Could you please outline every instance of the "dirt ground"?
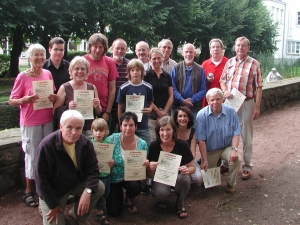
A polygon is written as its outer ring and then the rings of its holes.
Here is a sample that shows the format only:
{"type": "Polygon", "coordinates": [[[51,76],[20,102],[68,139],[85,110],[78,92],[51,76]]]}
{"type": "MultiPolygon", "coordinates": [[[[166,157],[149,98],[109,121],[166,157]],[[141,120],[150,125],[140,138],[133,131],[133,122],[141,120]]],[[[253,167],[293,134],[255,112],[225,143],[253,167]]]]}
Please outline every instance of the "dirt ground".
{"type": "MultiPolygon", "coordinates": [[[[186,201],[186,207],[188,211],[188,218],[184,220],[178,218],[174,207],[175,201],[175,193],[170,196],[167,208],[162,211],[157,208],[154,197],[143,195],[137,196],[136,203],[139,211],[133,215],[129,214],[124,207],[124,213],[119,218],[109,218],[111,224],[196,224],[203,225],[210,224],[214,225],[225,224],[247,224],[251,225],[274,224],[300,224],[300,177],[298,173],[300,168],[300,102],[296,102],[288,105],[277,110],[273,110],[262,114],[255,122],[253,165],[252,176],[250,180],[246,181],[241,180],[241,173],[238,175],[236,189],[233,194],[228,194],[223,191],[226,184],[226,175],[222,175],[222,186],[208,189],[192,186],[186,201]]],[[[17,225],[23,225],[42,224],[42,220],[36,208],[30,208],[25,206],[21,199],[24,190],[19,190],[8,193],[0,198],[0,224],[17,225]]],[[[95,211],[88,217],[92,225],[99,224],[94,221],[95,211]]]]}

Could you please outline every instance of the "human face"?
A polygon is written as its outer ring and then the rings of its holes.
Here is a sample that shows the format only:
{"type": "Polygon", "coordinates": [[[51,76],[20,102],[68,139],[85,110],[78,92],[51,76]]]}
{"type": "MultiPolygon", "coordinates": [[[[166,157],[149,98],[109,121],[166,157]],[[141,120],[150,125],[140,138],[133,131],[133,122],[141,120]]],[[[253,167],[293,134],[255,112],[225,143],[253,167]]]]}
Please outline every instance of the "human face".
{"type": "Polygon", "coordinates": [[[189,117],[188,117],[187,113],[183,112],[185,111],[179,110],[178,112],[177,119],[177,123],[178,123],[180,127],[187,127],[189,121],[189,117]]]}
{"type": "Polygon", "coordinates": [[[151,55],[151,59],[150,60],[154,69],[160,69],[162,64],[162,55],[159,53],[155,52],[151,55]]]}
{"type": "Polygon", "coordinates": [[[142,44],[138,44],[136,47],[136,48],[135,52],[138,58],[139,59],[144,63],[146,63],[148,60],[149,49],[146,45],[142,44]]]}
{"type": "Polygon", "coordinates": [[[75,64],[71,72],[72,79],[77,82],[80,81],[85,81],[87,77],[87,69],[84,63],[80,62],[79,62],[75,64]]]}
{"type": "Polygon", "coordinates": [[[168,60],[172,51],[172,47],[171,43],[165,42],[164,43],[160,48],[161,52],[162,50],[163,56],[163,60],[166,61],[168,60]]]}
{"type": "Polygon", "coordinates": [[[64,125],[60,125],[60,132],[61,130],[63,140],[68,144],[72,144],[76,142],[79,138],[82,132],[83,124],[83,123],[80,119],[72,117],[65,121],[64,125]]]}
{"type": "Polygon", "coordinates": [[[196,55],[196,52],[193,45],[189,44],[191,45],[186,45],[183,50],[182,55],[183,55],[185,64],[189,65],[193,63],[195,55],[196,55]]]}
{"type": "Polygon", "coordinates": [[[247,41],[245,40],[238,40],[237,42],[236,40],[235,46],[235,50],[237,58],[241,60],[245,58],[245,56],[246,58],[250,49],[250,46],[249,46],[247,41]]]}
{"type": "Polygon", "coordinates": [[[98,142],[102,142],[106,134],[106,131],[104,130],[92,129],[92,133],[95,141],[98,142]]]}
{"type": "Polygon", "coordinates": [[[99,41],[97,42],[93,45],[90,46],[90,51],[89,56],[90,56],[92,60],[98,60],[103,56],[104,52],[104,47],[102,43],[102,42],[99,41]]]}
{"type": "Polygon", "coordinates": [[[134,84],[140,84],[142,81],[141,74],[141,70],[137,67],[133,67],[130,71],[130,82],[134,84]]]}
{"type": "Polygon", "coordinates": [[[209,97],[209,99],[208,103],[210,107],[214,114],[218,115],[221,111],[222,104],[223,100],[221,94],[217,93],[216,95],[209,97]]]}
{"type": "Polygon", "coordinates": [[[59,62],[63,59],[64,53],[64,44],[53,44],[51,49],[49,46],[49,50],[50,56],[51,61],[58,62],[59,62]]]}
{"type": "Polygon", "coordinates": [[[120,129],[122,133],[123,136],[128,137],[133,137],[135,133],[135,131],[137,128],[133,120],[134,119],[129,119],[128,121],[124,120],[122,122],[120,129]]]}
{"type": "Polygon", "coordinates": [[[170,123],[169,123],[165,125],[161,127],[160,126],[159,134],[160,138],[163,143],[167,143],[172,141],[173,139],[173,129],[170,123]]]}
{"type": "Polygon", "coordinates": [[[45,52],[42,50],[33,50],[32,53],[32,55],[29,59],[30,63],[31,61],[31,66],[34,67],[42,67],[45,61],[45,52]]]}
{"type": "Polygon", "coordinates": [[[212,57],[217,59],[218,61],[221,56],[222,58],[222,48],[220,42],[216,41],[212,41],[214,42],[211,42],[210,51],[210,55],[211,53],[212,57]]]}
{"type": "Polygon", "coordinates": [[[112,49],[113,57],[113,59],[117,62],[122,62],[126,54],[127,48],[127,46],[124,41],[119,40],[115,42],[112,49]]]}

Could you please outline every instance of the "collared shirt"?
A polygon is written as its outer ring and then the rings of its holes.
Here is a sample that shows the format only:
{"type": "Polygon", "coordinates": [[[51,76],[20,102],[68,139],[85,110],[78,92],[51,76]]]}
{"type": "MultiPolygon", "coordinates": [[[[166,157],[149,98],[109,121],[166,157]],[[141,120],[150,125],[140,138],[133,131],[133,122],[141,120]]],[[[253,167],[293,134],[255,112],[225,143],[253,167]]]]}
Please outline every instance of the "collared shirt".
{"type": "Polygon", "coordinates": [[[47,59],[44,64],[43,67],[43,68],[48,70],[51,72],[56,90],[54,91],[55,95],[58,91],[61,85],[69,81],[70,81],[70,77],[68,69],[69,69],[69,62],[65,60],[62,60],[60,64],[58,69],[54,66],[53,65],[50,59],[47,59]]]}
{"type": "Polygon", "coordinates": [[[162,63],[161,68],[166,72],[170,74],[173,66],[177,64],[177,62],[169,58],[167,61],[162,63]]]}
{"type": "Polygon", "coordinates": [[[257,88],[263,87],[262,81],[262,77],[260,63],[256,60],[249,56],[244,59],[239,61],[236,57],[229,59],[225,66],[222,74],[220,79],[220,83],[224,83],[227,85],[229,93],[233,88],[235,88],[248,98],[256,98],[256,92],[257,88]]]}
{"type": "Polygon", "coordinates": [[[199,111],[196,118],[196,136],[197,140],[206,141],[206,145],[207,151],[212,151],[222,149],[231,145],[232,143],[232,138],[241,134],[239,122],[237,114],[234,109],[230,106],[226,104],[222,104],[221,113],[217,117],[211,110],[210,106],[207,106],[199,111]]]}
{"type": "Polygon", "coordinates": [[[146,73],[146,77],[145,75],[144,80],[152,85],[153,89],[154,100],[154,104],[158,107],[164,109],[165,106],[169,98],[169,87],[172,87],[172,80],[170,75],[164,71],[160,74],[160,79],[153,70],[151,67],[146,73]]]}
{"type": "Polygon", "coordinates": [[[128,81],[127,77],[126,79],[127,74],[126,72],[127,64],[128,64],[130,60],[126,58],[123,58],[123,61],[121,65],[117,65],[119,64],[115,63],[119,76],[119,77],[116,78],[116,89],[115,100],[112,109],[112,111],[117,111],[118,105],[116,102],[116,98],[117,98],[118,91],[121,85],[128,81]]]}

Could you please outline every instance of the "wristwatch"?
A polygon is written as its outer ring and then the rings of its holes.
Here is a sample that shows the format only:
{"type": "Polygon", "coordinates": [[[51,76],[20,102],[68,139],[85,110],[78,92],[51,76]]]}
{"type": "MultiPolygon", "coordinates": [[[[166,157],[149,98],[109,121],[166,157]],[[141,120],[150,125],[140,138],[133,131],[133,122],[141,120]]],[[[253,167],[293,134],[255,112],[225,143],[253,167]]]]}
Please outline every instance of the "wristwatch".
{"type": "Polygon", "coordinates": [[[232,147],[232,150],[234,150],[238,152],[239,149],[236,147],[232,147]]]}
{"type": "Polygon", "coordinates": [[[88,188],[85,188],[85,192],[89,194],[93,193],[92,192],[92,190],[88,188]]]}

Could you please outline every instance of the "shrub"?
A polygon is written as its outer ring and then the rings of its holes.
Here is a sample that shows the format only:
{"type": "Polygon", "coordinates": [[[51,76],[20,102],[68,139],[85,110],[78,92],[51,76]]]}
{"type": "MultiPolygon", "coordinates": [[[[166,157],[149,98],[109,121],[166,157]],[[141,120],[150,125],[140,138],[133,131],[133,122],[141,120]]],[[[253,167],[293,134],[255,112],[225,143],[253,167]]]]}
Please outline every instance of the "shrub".
{"type": "Polygon", "coordinates": [[[6,77],[7,74],[9,69],[10,61],[10,56],[5,55],[1,54],[3,55],[0,55],[0,78],[2,78],[6,77]]]}

